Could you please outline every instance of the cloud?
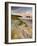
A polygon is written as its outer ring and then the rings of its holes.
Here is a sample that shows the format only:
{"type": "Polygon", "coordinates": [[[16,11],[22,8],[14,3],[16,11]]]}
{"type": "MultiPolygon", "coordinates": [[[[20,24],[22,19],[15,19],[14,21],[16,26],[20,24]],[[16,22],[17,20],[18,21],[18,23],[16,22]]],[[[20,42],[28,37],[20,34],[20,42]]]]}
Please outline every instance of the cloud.
{"type": "Polygon", "coordinates": [[[28,12],[32,12],[32,7],[12,7],[11,11],[12,9],[12,12],[17,13],[23,13],[28,12]]]}

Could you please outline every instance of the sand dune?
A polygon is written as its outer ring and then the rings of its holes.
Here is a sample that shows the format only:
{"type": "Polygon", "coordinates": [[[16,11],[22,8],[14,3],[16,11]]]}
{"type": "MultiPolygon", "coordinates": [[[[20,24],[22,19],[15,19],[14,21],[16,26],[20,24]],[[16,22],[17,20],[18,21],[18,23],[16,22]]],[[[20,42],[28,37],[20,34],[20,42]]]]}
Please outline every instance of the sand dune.
{"type": "Polygon", "coordinates": [[[24,23],[20,25],[17,25],[22,21],[18,20],[13,20],[11,26],[11,39],[22,39],[27,38],[25,39],[32,38],[32,28],[30,26],[26,26],[27,24],[25,23],[27,23],[24,19],[25,25],[24,23]]]}

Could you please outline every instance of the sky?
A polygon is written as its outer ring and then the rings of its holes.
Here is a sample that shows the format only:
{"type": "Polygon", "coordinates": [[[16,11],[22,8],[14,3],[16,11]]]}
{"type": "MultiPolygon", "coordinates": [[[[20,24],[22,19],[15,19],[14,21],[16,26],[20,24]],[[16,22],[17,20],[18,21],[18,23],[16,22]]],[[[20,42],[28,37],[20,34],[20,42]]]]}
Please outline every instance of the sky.
{"type": "Polygon", "coordinates": [[[14,13],[23,13],[28,12],[32,13],[32,7],[11,7],[11,11],[14,13]]]}

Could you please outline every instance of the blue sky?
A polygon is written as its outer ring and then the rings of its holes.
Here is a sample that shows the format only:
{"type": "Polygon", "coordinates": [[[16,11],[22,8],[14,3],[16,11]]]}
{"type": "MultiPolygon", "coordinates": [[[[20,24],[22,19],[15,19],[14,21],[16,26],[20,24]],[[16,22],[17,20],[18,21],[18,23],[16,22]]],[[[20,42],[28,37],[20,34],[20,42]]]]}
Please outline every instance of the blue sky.
{"type": "Polygon", "coordinates": [[[20,13],[31,12],[32,14],[32,7],[11,7],[11,10],[15,13],[20,13]]]}

